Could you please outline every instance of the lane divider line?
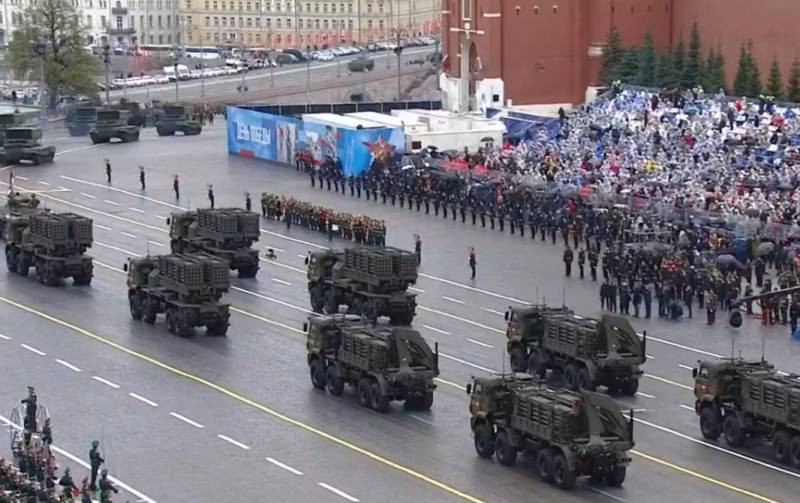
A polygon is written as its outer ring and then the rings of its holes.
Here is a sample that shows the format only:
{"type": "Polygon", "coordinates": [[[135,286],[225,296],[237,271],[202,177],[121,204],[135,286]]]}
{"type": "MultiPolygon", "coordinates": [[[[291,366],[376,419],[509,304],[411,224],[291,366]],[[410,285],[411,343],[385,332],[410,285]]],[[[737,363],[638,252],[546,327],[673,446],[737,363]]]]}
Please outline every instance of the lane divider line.
{"type": "Polygon", "coordinates": [[[170,412],[170,416],[171,416],[190,425],[200,429],[200,428],[204,428],[205,426],[186,417],[175,412],[170,412]]]}
{"type": "Polygon", "coordinates": [[[298,476],[302,476],[303,472],[281,462],[271,457],[267,457],[266,460],[270,463],[291,473],[298,476]]]}
{"type": "Polygon", "coordinates": [[[31,352],[40,356],[46,356],[46,353],[36,348],[29,345],[22,343],[24,344],[20,344],[21,347],[31,352]]]}
{"type": "Polygon", "coordinates": [[[81,372],[82,370],[76,366],[64,360],[60,359],[56,359],[55,361],[61,365],[75,372],[81,372]]]}
{"type": "Polygon", "coordinates": [[[217,437],[222,440],[240,448],[244,450],[250,450],[250,447],[247,445],[229,437],[218,433],[217,437]]]}
{"type": "Polygon", "coordinates": [[[349,501],[354,503],[358,503],[360,500],[356,498],[337,488],[323,482],[316,483],[321,487],[349,501]]]}
{"type": "Polygon", "coordinates": [[[104,384],[110,387],[115,389],[119,389],[121,386],[113,382],[98,376],[92,376],[92,379],[104,384]]]}
{"type": "Polygon", "coordinates": [[[157,403],[142,396],[132,392],[129,392],[128,395],[133,398],[148,405],[152,407],[158,407],[157,403]]]}

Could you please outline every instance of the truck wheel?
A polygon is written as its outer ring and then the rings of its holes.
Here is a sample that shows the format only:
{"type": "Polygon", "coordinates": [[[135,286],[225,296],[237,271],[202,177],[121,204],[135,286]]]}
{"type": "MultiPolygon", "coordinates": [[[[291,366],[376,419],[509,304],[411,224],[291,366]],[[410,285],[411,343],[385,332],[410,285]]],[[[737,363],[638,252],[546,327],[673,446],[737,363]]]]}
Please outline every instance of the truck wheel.
{"type": "Polygon", "coordinates": [[[596,386],[594,382],[590,378],[588,370],[584,367],[579,369],[577,376],[577,386],[578,390],[595,391],[596,386]]]}
{"type": "Polygon", "coordinates": [[[570,363],[565,367],[563,378],[565,387],[570,390],[574,391],[578,389],[577,381],[577,377],[578,369],[574,364],[570,363]]]}
{"type": "Polygon", "coordinates": [[[77,286],[90,286],[93,276],[91,272],[86,271],[73,276],[73,284],[77,286]]]}
{"type": "Polygon", "coordinates": [[[37,154],[32,154],[31,157],[31,161],[33,165],[37,166],[41,164],[41,159],[39,155],[37,154]]]}
{"type": "Polygon", "coordinates": [[[577,478],[575,473],[569,467],[566,459],[563,453],[559,452],[554,456],[553,469],[553,480],[556,485],[562,489],[568,490],[573,488],[577,478]]]}
{"type": "Polygon", "coordinates": [[[434,396],[433,391],[426,391],[421,397],[419,401],[418,409],[422,411],[427,411],[431,409],[433,404],[434,396]]]}
{"type": "Polygon", "coordinates": [[[130,313],[133,319],[138,321],[142,319],[143,315],[143,310],[141,305],[141,301],[136,294],[130,294],[129,297],[129,301],[130,313]]]}
{"type": "Polygon", "coordinates": [[[790,454],[791,434],[785,430],[778,430],[773,437],[773,445],[775,456],[778,462],[783,463],[790,463],[790,454]]]}
{"type": "Polygon", "coordinates": [[[741,447],[745,442],[745,434],[742,430],[738,417],[734,414],[727,414],[723,422],[723,432],[726,442],[733,447],[741,447]]]}
{"type": "Polygon", "coordinates": [[[99,138],[94,135],[90,135],[90,136],[92,143],[92,144],[96,144],[100,143],[99,138]]]}
{"type": "Polygon", "coordinates": [[[510,366],[512,371],[517,372],[525,372],[527,369],[527,358],[523,349],[517,346],[512,349],[509,356],[510,360],[510,366]]]}
{"type": "Polygon", "coordinates": [[[212,336],[225,336],[227,332],[229,324],[224,320],[220,320],[206,326],[207,335],[212,336]]]}
{"type": "Polygon", "coordinates": [[[546,374],[546,367],[543,363],[540,354],[535,350],[531,352],[531,353],[527,361],[527,371],[530,375],[539,377],[544,378],[546,374]]]}
{"type": "Polygon", "coordinates": [[[238,269],[238,274],[239,278],[254,278],[259,270],[259,266],[257,264],[255,265],[243,266],[238,269]]]}
{"type": "Polygon", "coordinates": [[[553,475],[553,459],[552,452],[547,448],[541,448],[538,453],[537,458],[537,470],[541,479],[546,482],[551,482],[553,475]]]}
{"type": "Polygon", "coordinates": [[[721,434],[720,419],[714,407],[710,405],[706,405],[701,411],[700,416],[700,427],[704,438],[712,440],[717,440],[721,434]]]}
{"type": "Polygon", "coordinates": [[[332,287],[325,293],[324,302],[324,308],[325,314],[336,314],[338,311],[338,305],[336,301],[334,292],[332,287]]]}
{"type": "Polygon", "coordinates": [[[177,328],[175,316],[175,309],[171,307],[167,307],[165,319],[167,331],[172,334],[176,334],[177,328]]]}
{"type": "Polygon", "coordinates": [[[143,320],[146,324],[154,324],[156,320],[157,314],[156,306],[153,301],[148,298],[144,301],[143,320]]]}
{"type": "Polygon", "coordinates": [[[389,411],[390,403],[389,398],[385,395],[383,393],[378,382],[372,382],[370,389],[370,405],[372,409],[381,413],[385,413],[389,411]]]}
{"type": "Polygon", "coordinates": [[[10,248],[6,247],[5,253],[6,255],[6,260],[7,268],[8,272],[15,273],[17,270],[17,254],[10,248]]]}
{"type": "Polygon", "coordinates": [[[321,358],[317,358],[311,363],[310,368],[310,376],[312,384],[315,388],[320,389],[325,389],[326,385],[326,371],[324,362],[321,358]]]}
{"type": "Polygon", "coordinates": [[[631,378],[623,383],[620,387],[622,394],[626,396],[634,396],[638,392],[639,384],[639,378],[631,378]]]}
{"type": "Polygon", "coordinates": [[[30,263],[28,259],[24,253],[20,253],[16,258],[16,270],[19,275],[23,277],[27,277],[29,272],[30,263]]]}
{"type": "Polygon", "coordinates": [[[360,404],[365,407],[370,407],[370,379],[364,377],[359,380],[357,388],[357,393],[360,404]]]}
{"type": "Polygon", "coordinates": [[[501,465],[507,466],[511,466],[516,463],[518,451],[512,444],[506,431],[501,431],[497,436],[495,442],[495,452],[497,460],[501,465]]]}
{"type": "Polygon", "coordinates": [[[165,136],[166,132],[160,127],[157,127],[156,130],[159,137],[165,136]]]}
{"type": "Polygon", "coordinates": [[[493,456],[495,452],[495,437],[491,428],[485,423],[481,423],[475,428],[474,435],[474,443],[477,454],[483,458],[489,458],[493,456]]]}
{"type": "Polygon", "coordinates": [[[344,386],[344,381],[337,373],[335,365],[328,365],[326,372],[326,387],[329,393],[334,396],[340,396],[343,394],[344,386]]]}
{"type": "Polygon", "coordinates": [[[790,442],[790,446],[789,450],[790,454],[790,459],[793,466],[800,469],[800,434],[795,434],[790,442]]]}
{"type": "Polygon", "coordinates": [[[606,482],[607,486],[612,487],[621,487],[626,477],[626,468],[624,465],[615,467],[613,471],[612,471],[606,475],[606,482]]]}

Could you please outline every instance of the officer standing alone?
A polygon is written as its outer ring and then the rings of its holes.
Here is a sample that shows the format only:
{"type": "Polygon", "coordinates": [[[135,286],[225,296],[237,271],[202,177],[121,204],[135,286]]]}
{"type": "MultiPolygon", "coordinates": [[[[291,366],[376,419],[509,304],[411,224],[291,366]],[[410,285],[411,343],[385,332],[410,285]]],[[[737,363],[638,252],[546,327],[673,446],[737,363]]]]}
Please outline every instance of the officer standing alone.
{"type": "Polygon", "coordinates": [[[468,263],[471,270],[471,279],[475,279],[476,273],[476,256],[474,247],[470,246],[468,249],[468,263]]]}
{"type": "Polygon", "coordinates": [[[210,206],[213,209],[215,206],[215,195],[214,193],[212,184],[209,184],[208,187],[208,193],[207,193],[210,206]]]}
{"type": "Polygon", "coordinates": [[[102,457],[99,452],[99,441],[95,440],[92,443],[92,447],[89,453],[90,464],[91,468],[91,474],[90,489],[93,491],[97,489],[97,484],[96,486],[98,471],[100,467],[105,461],[102,457]]]}
{"type": "Polygon", "coordinates": [[[107,177],[107,183],[111,185],[112,179],[112,171],[109,159],[105,159],[105,170],[107,177]]]}
{"type": "Polygon", "coordinates": [[[145,171],[143,166],[139,166],[139,179],[142,192],[143,191],[145,191],[146,187],[146,178],[145,171]]]}

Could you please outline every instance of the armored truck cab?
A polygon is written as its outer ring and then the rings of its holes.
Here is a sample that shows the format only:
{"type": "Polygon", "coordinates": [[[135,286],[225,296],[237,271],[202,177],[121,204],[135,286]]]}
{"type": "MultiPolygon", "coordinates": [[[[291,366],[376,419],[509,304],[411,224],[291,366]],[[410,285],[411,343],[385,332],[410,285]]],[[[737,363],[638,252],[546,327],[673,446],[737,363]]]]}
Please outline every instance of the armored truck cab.
{"type": "Polygon", "coordinates": [[[6,204],[0,212],[0,239],[6,239],[6,235],[5,231],[10,220],[17,219],[25,219],[28,215],[46,210],[40,208],[41,200],[37,198],[35,192],[28,195],[15,192],[8,195],[6,204]]]}
{"type": "Polygon", "coordinates": [[[742,447],[748,439],[762,438],[770,442],[777,461],[800,468],[800,375],[779,375],[774,367],[765,361],[747,361],[740,359],[721,359],[714,361],[698,362],[698,367],[693,370],[694,379],[695,409],[699,417],[701,432],[706,439],[716,440],[722,435],[728,444],[734,447],[742,447]]]}
{"type": "Polygon", "coordinates": [[[314,312],[333,314],[339,312],[339,305],[346,305],[350,313],[374,320],[381,316],[388,316],[394,324],[410,325],[415,315],[416,303],[414,294],[408,292],[408,287],[417,281],[417,256],[410,252],[390,247],[385,248],[355,247],[339,251],[328,250],[312,253],[306,258],[309,296],[314,312]]]}
{"type": "Polygon", "coordinates": [[[19,126],[25,123],[25,118],[23,115],[15,113],[5,113],[0,115],[0,144],[1,146],[5,138],[5,132],[7,129],[19,126]]]}
{"type": "Polygon", "coordinates": [[[83,106],[85,107],[77,107],[71,110],[66,120],[66,124],[70,135],[75,137],[88,135],[90,131],[94,126],[97,119],[97,108],[95,107],[83,106]]]}
{"type": "Polygon", "coordinates": [[[170,227],[171,249],[173,253],[187,253],[202,251],[226,260],[231,269],[237,270],[240,278],[254,278],[259,270],[258,251],[251,246],[260,238],[260,220],[258,214],[238,208],[217,208],[173,213],[167,222],[170,227]]]}
{"type": "Polygon", "coordinates": [[[94,127],[90,130],[89,135],[93,144],[104,143],[108,143],[111,139],[116,138],[125,143],[139,140],[139,134],[140,130],[138,126],[133,126],[128,124],[129,113],[127,110],[109,109],[102,109],[97,111],[97,118],[94,127]]]}
{"type": "Polygon", "coordinates": [[[53,162],[55,154],[55,146],[43,146],[40,142],[43,134],[41,128],[27,127],[13,127],[5,129],[5,136],[2,148],[0,148],[0,161],[4,164],[16,164],[23,160],[30,162],[34,165],[53,162]]]}
{"type": "Polygon", "coordinates": [[[42,212],[29,215],[27,218],[16,218],[8,221],[7,242],[5,250],[7,267],[10,272],[16,272],[23,276],[27,276],[31,267],[35,269],[36,278],[42,283],[51,286],[56,286],[61,278],[72,277],[74,285],[90,285],[93,275],[93,265],[91,256],[84,255],[93,242],[92,220],[72,213],[58,213],[42,212]]]}
{"type": "Polygon", "coordinates": [[[193,327],[205,325],[208,335],[225,335],[229,325],[229,305],[220,302],[221,296],[230,289],[229,265],[223,260],[208,254],[174,254],[131,259],[122,267],[127,273],[127,281],[130,313],[134,320],[143,320],[148,324],[154,324],[159,313],[165,313],[167,330],[171,333],[183,336],[191,336],[193,327]]]}
{"type": "Polygon", "coordinates": [[[612,487],[622,486],[630,459],[628,451],[633,448],[633,416],[627,421],[616,403],[606,395],[585,391],[577,393],[566,390],[551,390],[530,375],[512,375],[475,378],[466,390],[470,398],[470,422],[475,448],[479,456],[486,458],[495,455],[500,464],[510,466],[515,463],[519,452],[523,452],[535,459],[538,473],[544,481],[551,482],[564,489],[572,489],[578,476],[589,476],[595,484],[603,482],[612,487]]]}
{"type": "Polygon", "coordinates": [[[166,105],[161,108],[161,113],[158,120],[155,125],[158,136],[169,136],[173,135],[177,132],[181,132],[185,135],[199,135],[203,129],[199,121],[190,120],[185,106],[181,105],[166,105]]]}
{"type": "Polygon", "coordinates": [[[598,385],[606,386],[611,393],[619,392],[630,397],[638,391],[639,378],[642,373],[640,366],[646,362],[646,333],[640,338],[626,318],[608,314],[603,315],[600,319],[585,318],[577,315],[567,308],[552,308],[545,306],[529,306],[509,309],[506,314],[507,324],[507,349],[512,370],[519,373],[524,371],[543,377],[549,368],[562,372],[566,388],[574,390],[583,389],[594,391],[598,385]]]}
{"type": "Polygon", "coordinates": [[[436,387],[434,378],[439,375],[438,360],[438,346],[433,352],[423,337],[416,331],[410,328],[385,325],[368,325],[357,315],[330,315],[309,318],[304,328],[307,333],[307,356],[312,384],[319,389],[327,389],[333,396],[340,396],[343,392],[345,383],[350,385],[356,390],[360,404],[380,412],[388,411],[391,400],[402,400],[410,409],[429,410],[433,402],[433,393],[436,387]]]}

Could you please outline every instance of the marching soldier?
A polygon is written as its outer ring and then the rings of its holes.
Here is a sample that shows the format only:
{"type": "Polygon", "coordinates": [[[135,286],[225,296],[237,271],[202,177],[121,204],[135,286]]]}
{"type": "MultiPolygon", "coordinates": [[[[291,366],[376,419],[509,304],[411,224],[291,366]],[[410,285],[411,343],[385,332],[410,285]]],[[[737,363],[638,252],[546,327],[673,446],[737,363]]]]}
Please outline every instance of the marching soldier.
{"type": "Polygon", "coordinates": [[[568,244],[563,255],[563,261],[565,265],[565,273],[566,277],[571,277],[571,266],[573,259],[573,252],[568,244]]]}
{"type": "Polygon", "coordinates": [[[173,177],[173,190],[175,195],[175,199],[178,200],[180,199],[179,177],[176,173],[173,177]]]}
{"type": "Polygon", "coordinates": [[[584,279],[584,271],[585,267],[586,257],[585,251],[581,248],[580,250],[579,248],[578,259],[578,263],[580,279],[584,279]]]}
{"type": "Polygon", "coordinates": [[[208,184],[208,189],[207,194],[210,206],[213,209],[215,205],[215,197],[212,184],[208,184]]]}
{"type": "Polygon", "coordinates": [[[245,192],[245,205],[247,212],[251,211],[252,205],[251,197],[249,192],[245,192]]]}
{"type": "Polygon", "coordinates": [[[89,453],[89,456],[91,468],[91,476],[90,489],[94,492],[97,488],[96,484],[98,471],[100,467],[105,461],[100,454],[98,449],[99,447],[99,441],[95,440],[91,443],[92,447],[89,453]]]}
{"type": "Polygon", "coordinates": [[[99,484],[101,495],[101,503],[110,502],[111,492],[117,494],[119,491],[108,478],[108,473],[107,469],[103,469],[101,473],[101,478],[99,484]]]}
{"type": "Polygon", "coordinates": [[[144,167],[140,165],[139,168],[139,179],[142,192],[143,190],[144,192],[146,188],[145,177],[145,172],[144,167]]]}
{"type": "Polygon", "coordinates": [[[590,248],[588,256],[592,281],[597,281],[597,273],[598,259],[598,255],[594,248],[590,248]]]}

